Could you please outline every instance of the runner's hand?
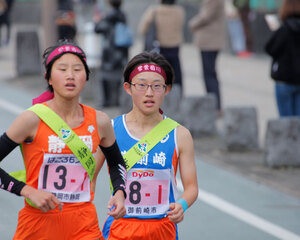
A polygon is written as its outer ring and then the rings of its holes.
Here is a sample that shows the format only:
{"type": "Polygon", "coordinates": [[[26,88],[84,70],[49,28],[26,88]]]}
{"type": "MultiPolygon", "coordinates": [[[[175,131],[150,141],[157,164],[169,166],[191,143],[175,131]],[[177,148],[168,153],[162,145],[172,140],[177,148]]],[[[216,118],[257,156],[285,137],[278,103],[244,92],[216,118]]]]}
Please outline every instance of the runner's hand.
{"type": "Polygon", "coordinates": [[[112,198],[110,198],[110,199],[107,206],[108,209],[111,209],[107,214],[115,218],[116,219],[122,218],[126,213],[126,209],[124,203],[125,199],[124,194],[122,190],[118,190],[112,198]]]}
{"type": "Polygon", "coordinates": [[[184,212],[182,207],[180,203],[174,203],[174,202],[169,205],[170,211],[167,212],[169,219],[176,224],[182,221],[183,221],[184,217],[184,212]]]}
{"type": "Polygon", "coordinates": [[[61,203],[52,193],[39,190],[36,189],[27,185],[21,190],[21,195],[27,198],[38,208],[44,213],[57,207],[58,207],[61,212],[62,210],[63,203],[61,203]]]}

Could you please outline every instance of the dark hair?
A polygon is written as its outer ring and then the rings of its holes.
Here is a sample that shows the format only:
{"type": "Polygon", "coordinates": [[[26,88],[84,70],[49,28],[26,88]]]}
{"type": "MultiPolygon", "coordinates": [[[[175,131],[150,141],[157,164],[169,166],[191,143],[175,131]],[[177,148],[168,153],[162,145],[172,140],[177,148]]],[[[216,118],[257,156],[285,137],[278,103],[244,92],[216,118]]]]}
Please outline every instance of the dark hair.
{"type": "Polygon", "coordinates": [[[284,1],[280,9],[280,19],[283,21],[287,19],[288,17],[292,17],[297,16],[295,17],[300,17],[300,0],[284,0],[284,1]]]}
{"type": "Polygon", "coordinates": [[[119,9],[122,3],[122,0],[109,0],[110,5],[114,8],[119,9]]]}
{"type": "Polygon", "coordinates": [[[45,67],[46,72],[45,73],[45,79],[47,80],[48,84],[48,90],[52,92],[53,92],[53,89],[51,85],[49,85],[49,80],[51,76],[51,73],[52,67],[55,61],[60,58],[60,57],[66,53],[71,53],[79,57],[80,59],[83,63],[86,73],[86,79],[88,82],[89,78],[90,71],[85,59],[86,59],[86,56],[83,50],[71,40],[65,39],[63,40],[59,40],[58,44],[54,46],[49,47],[44,51],[43,56],[43,63],[45,67]],[[47,60],[50,54],[57,48],[64,45],[70,45],[74,46],[78,48],[82,51],[83,54],[71,52],[64,52],[56,56],[47,64],[47,60]]]}
{"type": "Polygon", "coordinates": [[[123,75],[124,79],[124,82],[129,82],[129,77],[132,71],[138,66],[145,63],[153,63],[159,66],[164,69],[167,78],[166,80],[166,84],[172,86],[174,79],[174,73],[173,69],[169,63],[162,55],[157,53],[154,51],[149,52],[145,51],[137,55],[130,60],[125,68],[123,75]]]}
{"type": "Polygon", "coordinates": [[[161,0],[162,5],[163,4],[167,4],[171,5],[175,3],[177,1],[175,0],[161,0]]]}

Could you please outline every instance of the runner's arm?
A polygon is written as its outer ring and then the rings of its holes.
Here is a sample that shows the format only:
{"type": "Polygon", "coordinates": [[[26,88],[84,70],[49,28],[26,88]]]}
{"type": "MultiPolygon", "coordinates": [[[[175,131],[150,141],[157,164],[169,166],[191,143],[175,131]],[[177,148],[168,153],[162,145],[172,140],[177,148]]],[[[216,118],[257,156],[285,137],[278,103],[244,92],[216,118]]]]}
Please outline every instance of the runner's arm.
{"type": "MultiPolygon", "coordinates": [[[[20,181],[11,176],[1,168],[0,169],[0,187],[5,190],[13,193],[19,196],[22,189],[25,185],[26,184],[20,181]]],[[[20,144],[16,143],[9,138],[5,132],[0,138],[0,162],[12,151],[20,144]]]]}
{"type": "Polygon", "coordinates": [[[100,144],[100,147],[107,160],[108,167],[109,169],[109,173],[111,180],[113,188],[113,196],[118,190],[122,190],[124,194],[125,198],[126,198],[125,186],[126,176],[126,170],[124,161],[116,141],[115,140],[114,144],[109,147],[102,147],[100,144]]]}
{"type": "MultiPolygon", "coordinates": [[[[124,190],[119,189],[121,190],[116,190],[115,189],[114,194],[109,200],[107,207],[109,210],[107,214],[115,218],[116,219],[118,219],[122,217],[126,214],[126,210],[124,202],[125,198],[125,194],[124,190]]],[[[98,151],[100,152],[101,163],[105,161],[105,156],[102,151],[98,151]]],[[[111,171],[110,174],[112,174],[111,171]]]]}
{"type": "MultiPolygon", "coordinates": [[[[188,208],[192,205],[197,198],[198,194],[198,187],[196,169],[195,161],[194,156],[194,146],[192,137],[189,131],[183,126],[179,126],[177,130],[177,139],[179,151],[179,162],[180,174],[184,190],[183,194],[181,195],[181,199],[184,199],[186,201],[188,208]]],[[[181,204],[176,202],[177,203],[171,203],[170,206],[171,211],[167,212],[171,221],[178,223],[183,220],[184,213],[183,208],[181,204]]]]}
{"type": "Polygon", "coordinates": [[[93,179],[91,183],[91,189],[94,193],[96,189],[96,184],[98,175],[103,166],[104,162],[105,162],[105,158],[103,154],[100,149],[101,148],[98,148],[96,153],[94,157],[95,158],[96,166],[94,175],[93,179]]]}
{"type": "Polygon", "coordinates": [[[125,163],[118,146],[116,142],[114,131],[111,122],[109,118],[105,113],[98,111],[97,119],[99,135],[101,139],[100,147],[107,161],[110,176],[113,187],[113,194],[115,194],[118,190],[122,190],[126,199],[125,185],[126,177],[126,172],[125,163]]]}
{"type": "MultiPolygon", "coordinates": [[[[28,130],[30,126],[29,126],[33,121],[32,114],[26,111],[19,115],[9,128],[0,138],[0,162],[12,151],[22,142],[30,135],[28,130]],[[28,119],[31,119],[27,125],[26,123],[28,119]]],[[[19,196],[21,195],[21,191],[26,184],[18,180],[11,176],[6,172],[2,169],[0,169],[0,181],[1,179],[0,185],[3,189],[11,192],[19,196]]]]}
{"type": "MultiPolygon", "coordinates": [[[[39,123],[39,119],[32,111],[26,111],[19,115],[6,132],[4,137],[1,141],[3,145],[7,149],[3,150],[0,146],[0,161],[14,149],[18,145],[26,140],[33,140],[37,130],[39,123]]],[[[55,206],[57,205],[61,211],[62,205],[60,201],[51,193],[43,191],[38,190],[24,183],[17,180],[11,176],[1,169],[0,174],[1,181],[5,181],[7,186],[7,182],[10,184],[14,184],[11,189],[7,189],[16,194],[30,199],[33,204],[38,207],[41,211],[46,212],[57,207],[55,206]]]]}

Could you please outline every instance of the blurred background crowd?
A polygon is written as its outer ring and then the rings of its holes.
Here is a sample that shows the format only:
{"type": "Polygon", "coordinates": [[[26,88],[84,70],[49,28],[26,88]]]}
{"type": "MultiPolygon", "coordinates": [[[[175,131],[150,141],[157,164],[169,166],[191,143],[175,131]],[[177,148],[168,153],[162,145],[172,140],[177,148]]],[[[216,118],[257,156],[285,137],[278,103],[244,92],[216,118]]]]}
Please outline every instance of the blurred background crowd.
{"type": "MultiPolygon", "coordinates": [[[[122,71],[130,55],[130,46],[116,46],[112,40],[116,23],[121,22],[127,24],[133,33],[134,39],[133,45],[139,40],[143,40],[153,21],[156,26],[156,35],[160,53],[166,57],[173,67],[176,75],[175,84],[179,86],[181,96],[184,91],[184,80],[182,76],[182,62],[186,60],[181,58],[180,48],[183,43],[194,43],[202,64],[204,85],[207,92],[216,94],[218,114],[222,117],[222,97],[217,69],[217,58],[220,51],[225,51],[239,58],[250,58],[268,53],[275,63],[277,55],[270,53],[270,47],[266,50],[266,45],[274,33],[288,17],[299,17],[299,0],[176,0],[73,0],[0,0],[0,45],[3,49],[9,44],[12,23],[18,25],[18,32],[32,30],[37,32],[37,43],[29,48],[39,48],[35,51],[39,52],[57,41],[64,38],[73,39],[87,51],[89,67],[99,69],[101,73],[98,77],[103,98],[99,101],[99,107],[119,106],[119,88],[122,77],[122,71]],[[291,4],[293,10],[285,9],[291,16],[283,16],[282,9],[284,4],[291,4]]],[[[289,116],[300,115],[300,110],[284,110],[290,108],[300,109],[300,96],[297,82],[271,76],[276,82],[276,99],[280,116],[289,116]],[[287,93],[294,94],[292,99],[287,100],[283,98],[287,93]],[[288,83],[289,89],[282,89],[282,83],[288,83]],[[292,101],[289,106],[281,103],[286,101],[292,101]]],[[[299,41],[293,48],[299,47],[299,41]]],[[[296,52],[296,60],[300,57],[296,52]]],[[[269,69],[274,69],[274,63],[269,69]]]]}

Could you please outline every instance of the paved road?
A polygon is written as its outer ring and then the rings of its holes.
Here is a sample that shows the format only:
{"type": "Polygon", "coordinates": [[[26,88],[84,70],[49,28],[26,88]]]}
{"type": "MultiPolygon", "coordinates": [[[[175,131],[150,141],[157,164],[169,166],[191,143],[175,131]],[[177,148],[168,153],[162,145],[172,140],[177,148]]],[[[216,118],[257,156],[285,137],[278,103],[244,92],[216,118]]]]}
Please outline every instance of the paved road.
{"type": "MultiPolygon", "coordinates": [[[[241,240],[271,240],[275,239],[300,240],[300,199],[294,198],[262,185],[239,176],[208,163],[202,159],[196,159],[197,171],[200,191],[197,202],[187,211],[184,222],[178,225],[181,239],[194,239],[217,240],[222,239],[241,240]]],[[[13,88],[0,81],[0,131],[3,132],[20,112],[30,106],[33,94],[22,90],[13,88]]],[[[8,240],[12,238],[17,222],[17,216],[18,210],[23,206],[23,199],[0,190],[0,210],[1,214],[0,221],[0,232],[1,240],[8,240]]],[[[106,204],[109,197],[109,193],[106,169],[105,167],[100,174],[98,181],[95,199],[98,212],[101,226],[106,216],[106,204]]],[[[22,168],[22,161],[19,151],[15,150],[0,165],[8,171],[13,171],[22,168]]]]}

